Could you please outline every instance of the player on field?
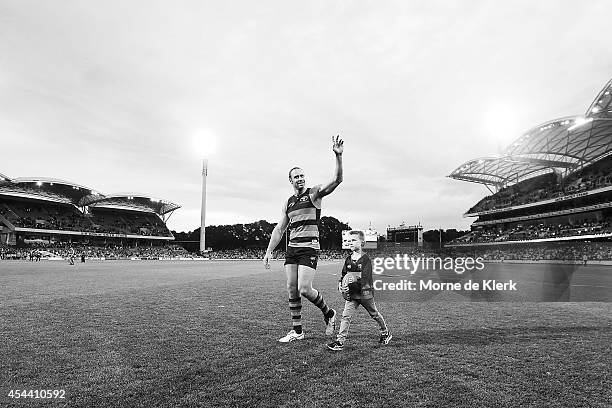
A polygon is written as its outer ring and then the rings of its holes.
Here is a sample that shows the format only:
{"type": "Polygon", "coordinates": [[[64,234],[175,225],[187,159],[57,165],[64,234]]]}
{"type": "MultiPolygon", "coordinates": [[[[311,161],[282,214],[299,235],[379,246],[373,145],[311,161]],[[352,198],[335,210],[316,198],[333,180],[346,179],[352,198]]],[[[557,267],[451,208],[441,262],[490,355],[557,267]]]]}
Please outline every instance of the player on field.
{"type": "Polygon", "coordinates": [[[318,226],[320,217],[322,198],[333,192],[343,180],[342,158],[343,148],[343,140],[337,136],[332,138],[332,149],[335,154],[336,161],[334,178],[330,183],[307,188],[303,170],[296,166],[289,171],[289,180],[294,190],[294,194],[283,204],[281,219],[274,229],[263,260],[266,268],[270,267],[269,262],[272,256],[272,252],[281,240],[285,229],[289,228],[289,241],[286,255],[285,268],[292,321],[292,328],[287,335],[278,340],[282,342],[289,342],[304,339],[301,318],[301,296],[305,297],[322,311],[326,327],[326,335],[332,335],[335,329],[336,311],[328,307],[319,291],[313,288],[312,283],[315,275],[320,247],[318,226]]]}
{"type": "Polygon", "coordinates": [[[358,306],[362,305],[373,319],[378,323],[380,330],[379,344],[387,345],[392,337],[382,315],[378,311],[373,296],[372,263],[368,255],[364,253],[363,246],[365,243],[365,234],[361,231],[353,231],[350,244],[352,253],[346,258],[338,285],[338,289],[346,300],[338,334],[337,339],[326,346],[331,350],[336,351],[342,351],[348,334],[351,320],[358,306]],[[347,287],[343,286],[343,280],[347,273],[351,273],[358,277],[354,283],[348,285],[347,287]]]}

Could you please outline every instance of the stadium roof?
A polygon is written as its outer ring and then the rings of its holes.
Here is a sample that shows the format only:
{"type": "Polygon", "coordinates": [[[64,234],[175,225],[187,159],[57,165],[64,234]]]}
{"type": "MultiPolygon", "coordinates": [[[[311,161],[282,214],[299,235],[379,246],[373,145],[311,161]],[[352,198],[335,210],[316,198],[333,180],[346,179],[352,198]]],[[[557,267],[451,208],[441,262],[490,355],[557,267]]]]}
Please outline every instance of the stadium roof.
{"type": "Polygon", "coordinates": [[[596,118],[612,118],[612,78],[600,92],[592,103],[587,111],[585,116],[596,118]]]}
{"type": "Polygon", "coordinates": [[[519,182],[544,173],[548,173],[560,169],[568,174],[598,161],[612,153],[612,79],[602,90],[587,111],[586,116],[575,116],[556,119],[534,127],[518,138],[499,156],[473,159],[461,165],[450,174],[450,178],[501,187],[519,182]]]}
{"type": "Polygon", "coordinates": [[[10,181],[12,180],[7,176],[1,173],[0,174],[0,181],[5,181],[3,180],[10,181]]]}
{"type": "Polygon", "coordinates": [[[89,188],[69,181],[58,179],[39,177],[21,177],[10,180],[3,187],[3,194],[29,198],[40,199],[50,201],[65,203],[67,204],[76,203],[84,196],[98,193],[89,188]]]}
{"type": "Polygon", "coordinates": [[[65,180],[39,177],[24,177],[13,179],[8,178],[0,173],[0,181],[4,180],[0,188],[0,194],[4,195],[49,201],[76,205],[81,207],[90,205],[95,207],[110,208],[116,208],[155,213],[161,216],[180,208],[180,206],[167,200],[151,197],[145,194],[137,193],[120,193],[105,195],[88,187],[65,180]]]}
{"type": "Polygon", "coordinates": [[[162,215],[169,213],[181,207],[179,205],[166,200],[155,198],[139,193],[117,193],[113,194],[100,196],[93,195],[84,197],[78,205],[85,206],[89,206],[103,208],[116,208],[140,211],[147,211],[162,215]]]}
{"type": "Polygon", "coordinates": [[[40,177],[20,177],[12,180],[15,184],[24,183],[47,183],[52,185],[56,184],[60,185],[64,185],[81,189],[88,190],[92,191],[92,189],[66,180],[50,178],[40,177]]]}

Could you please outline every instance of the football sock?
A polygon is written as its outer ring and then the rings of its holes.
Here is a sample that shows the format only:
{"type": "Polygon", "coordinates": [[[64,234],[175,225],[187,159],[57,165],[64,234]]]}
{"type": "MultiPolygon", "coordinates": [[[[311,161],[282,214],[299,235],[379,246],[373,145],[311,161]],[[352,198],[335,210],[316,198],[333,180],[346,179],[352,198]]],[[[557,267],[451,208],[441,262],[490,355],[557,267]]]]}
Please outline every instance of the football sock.
{"type": "Polygon", "coordinates": [[[323,314],[326,318],[330,318],[333,316],[333,312],[326,304],[323,298],[323,297],[319,291],[317,291],[317,295],[314,300],[310,299],[309,300],[317,307],[321,310],[323,314]]]}
{"type": "Polygon", "coordinates": [[[293,299],[289,298],[289,305],[291,313],[292,319],[292,325],[297,334],[299,334],[302,332],[301,315],[301,311],[302,307],[301,303],[301,299],[302,298],[298,297],[293,299]]]}

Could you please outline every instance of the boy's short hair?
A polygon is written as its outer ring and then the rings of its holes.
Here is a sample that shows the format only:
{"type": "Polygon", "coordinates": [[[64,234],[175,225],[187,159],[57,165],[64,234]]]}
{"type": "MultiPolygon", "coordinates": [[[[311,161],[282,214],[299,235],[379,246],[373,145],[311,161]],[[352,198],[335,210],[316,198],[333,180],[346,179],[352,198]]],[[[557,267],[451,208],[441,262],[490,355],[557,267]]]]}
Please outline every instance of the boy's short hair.
{"type": "Polygon", "coordinates": [[[363,231],[356,230],[352,230],[351,232],[350,230],[350,235],[354,235],[358,237],[363,244],[365,241],[365,235],[363,231]]]}

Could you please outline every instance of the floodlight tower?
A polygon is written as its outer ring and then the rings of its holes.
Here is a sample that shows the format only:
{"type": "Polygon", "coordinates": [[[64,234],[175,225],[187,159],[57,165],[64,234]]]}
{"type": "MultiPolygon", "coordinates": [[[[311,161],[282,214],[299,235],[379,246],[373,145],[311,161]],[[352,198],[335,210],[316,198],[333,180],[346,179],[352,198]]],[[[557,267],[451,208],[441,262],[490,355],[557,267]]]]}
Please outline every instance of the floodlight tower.
{"type": "Polygon", "coordinates": [[[202,189],[201,214],[200,237],[200,253],[206,252],[206,242],[205,238],[206,220],[206,207],[208,160],[211,155],[214,154],[216,146],[216,138],[214,132],[205,129],[197,132],[194,139],[194,150],[198,156],[203,158],[202,175],[202,189]]]}
{"type": "Polygon", "coordinates": [[[206,204],[206,191],[208,160],[205,156],[203,160],[202,177],[202,190],[201,213],[201,218],[200,241],[200,253],[204,253],[206,250],[205,234],[205,230],[206,204]]]}

